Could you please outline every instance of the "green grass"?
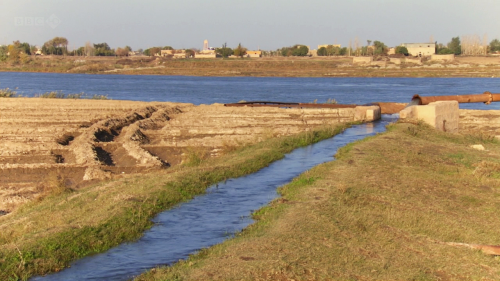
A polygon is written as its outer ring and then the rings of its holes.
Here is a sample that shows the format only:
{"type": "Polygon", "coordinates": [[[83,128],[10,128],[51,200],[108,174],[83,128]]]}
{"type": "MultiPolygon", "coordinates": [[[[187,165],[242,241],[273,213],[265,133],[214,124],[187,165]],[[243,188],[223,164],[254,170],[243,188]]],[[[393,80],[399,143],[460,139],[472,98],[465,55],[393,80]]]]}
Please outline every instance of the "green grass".
{"type": "Polygon", "coordinates": [[[348,125],[343,125],[333,128],[329,127],[288,137],[272,139],[247,147],[241,148],[219,158],[203,160],[193,164],[171,168],[163,172],[121,179],[71,192],[66,192],[48,196],[42,201],[28,204],[8,216],[8,225],[4,219],[0,235],[0,280],[23,280],[32,276],[61,270],[75,260],[91,254],[102,252],[121,243],[139,238],[145,230],[152,226],[150,219],[160,212],[204,192],[208,186],[227,179],[242,176],[256,171],[283,157],[287,153],[296,148],[328,138],[342,131],[348,125]]]}
{"type": "Polygon", "coordinates": [[[231,239],[192,256],[169,267],[157,267],[137,278],[139,280],[359,280],[465,280],[496,279],[500,276],[500,260],[469,248],[450,246],[447,242],[500,245],[498,212],[500,193],[500,181],[494,176],[500,172],[499,144],[478,136],[465,136],[442,133],[422,124],[399,123],[389,126],[387,132],[349,145],[339,151],[338,160],[317,166],[296,178],[293,182],[280,188],[281,197],[253,213],[256,222],[231,239]],[[488,151],[476,151],[468,145],[481,143],[488,151]]]}

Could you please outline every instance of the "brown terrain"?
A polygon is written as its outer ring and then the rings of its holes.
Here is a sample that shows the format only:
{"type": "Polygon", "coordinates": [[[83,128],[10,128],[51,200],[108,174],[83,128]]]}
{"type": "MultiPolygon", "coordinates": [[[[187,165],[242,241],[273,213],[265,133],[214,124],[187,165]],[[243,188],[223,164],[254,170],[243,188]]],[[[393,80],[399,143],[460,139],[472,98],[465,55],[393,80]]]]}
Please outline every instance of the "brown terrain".
{"type": "Polygon", "coordinates": [[[11,62],[0,64],[0,71],[42,72],[75,73],[124,74],[184,75],[201,76],[246,76],[269,77],[498,77],[500,69],[500,56],[457,56],[452,62],[434,61],[424,58],[421,63],[407,63],[397,64],[390,62],[388,57],[374,57],[374,64],[355,64],[352,57],[269,57],[246,59],[178,59],[142,56],[134,57],[74,57],[52,56],[40,56],[36,57],[30,57],[28,61],[15,63],[11,62]]]}
{"type": "Polygon", "coordinates": [[[180,164],[190,157],[216,156],[235,147],[277,136],[294,134],[319,125],[353,121],[353,115],[337,109],[294,109],[225,107],[220,104],[194,106],[190,104],[159,102],[134,102],[130,101],[16,98],[2,98],[0,104],[0,213],[6,214],[21,204],[33,200],[55,185],[63,185],[67,188],[75,189],[89,183],[134,173],[143,173],[180,164]]]}

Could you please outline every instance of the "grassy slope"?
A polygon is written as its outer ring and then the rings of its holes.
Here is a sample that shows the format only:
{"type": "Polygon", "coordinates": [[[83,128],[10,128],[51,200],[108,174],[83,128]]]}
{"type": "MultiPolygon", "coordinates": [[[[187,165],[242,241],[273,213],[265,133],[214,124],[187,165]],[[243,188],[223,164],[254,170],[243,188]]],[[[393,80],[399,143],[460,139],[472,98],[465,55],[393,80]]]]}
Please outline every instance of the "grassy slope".
{"type": "Polygon", "coordinates": [[[318,166],[281,188],[282,197],[255,213],[257,222],[232,239],[201,252],[170,267],[156,268],[137,279],[142,280],[203,280],[209,279],[240,280],[402,279],[418,280],[500,279],[500,260],[468,248],[449,246],[443,242],[456,242],[500,245],[498,212],[500,205],[500,146],[493,140],[441,133],[423,125],[399,123],[390,127],[388,132],[347,146],[338,153],[338,160],[318,166]],[[468,145],[482,143],[487,151],[474,150],[468,145]]]}
{"type": "MultiPolygon", "coordinates": [[[[0,280],[17,279],[25,279],[30,276],[60,270],[74,260],[87,255],[104,251],[122,242],[137,239],[145,229],[151,227],[150,218],[162,211],[205,191],[208,186],[228,178],[241,176],[256,171],[272,162],[281,158],[288,152],[297,147],[306,145],[334,135],[343,130],[348,125],[340,125],[335,128],[325,128],[293,136],[268,140],[252,146],[239,149],[219,158],[203,161],[199,164],[181,166],[152,174],[127,177],[72,192],[52,195],[39,202],[34,202],[7,216],[0,217],[0,280]]],[[[199,162],[197,158],[193,157],[193,162],[199,162]]]]}

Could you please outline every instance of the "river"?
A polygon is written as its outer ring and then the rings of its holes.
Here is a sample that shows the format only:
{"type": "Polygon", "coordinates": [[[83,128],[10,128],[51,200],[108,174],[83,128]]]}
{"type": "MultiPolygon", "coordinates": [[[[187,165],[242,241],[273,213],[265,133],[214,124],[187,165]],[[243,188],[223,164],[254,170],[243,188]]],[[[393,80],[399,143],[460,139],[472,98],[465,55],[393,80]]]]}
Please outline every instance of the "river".
{"type": "MultiPolygon", "coordinates": [[[[250,101],[259,100],[289,102],[325,102],[329,99],[333,99],[342,104],[365,104],[373,102],[409,102],[414,94],[418,94],[422,96],[439,95],[474,94],[487,91],[500,93],[500,78],[287,78],[225,77],[160,76],[156,75],[101,75],[79,74],[33,73],[0,72],[0,88],[17,88],[18,93],[25,96],[31,96],[50,91],[61,91],[66,94],[83,92],[88,95],[104,95],[111,99],[118,100],[159,101],[184,102],[196,104],[231,103],[243,100],[250,101]]],[[[494,104],[487,106],[480,104],[462,104],[460,108],[491,109],[500,109],[500,104],[494,104]]]]}

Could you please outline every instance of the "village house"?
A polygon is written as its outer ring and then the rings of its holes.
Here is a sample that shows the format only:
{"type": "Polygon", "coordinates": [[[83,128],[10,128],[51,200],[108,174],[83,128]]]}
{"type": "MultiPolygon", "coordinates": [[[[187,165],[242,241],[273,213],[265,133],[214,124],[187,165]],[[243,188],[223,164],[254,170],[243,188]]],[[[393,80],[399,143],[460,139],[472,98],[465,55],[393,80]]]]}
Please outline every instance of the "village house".
{"type": "Polygon", "coordinates": [[[262,57],[262,51],[251,51],[247,50],[246,53],[246,57],[253,58],[257,58],[262,57]]]}
{"type": "Polygon", "coordinates": [[[435,43],[402,43],[401,46],[406,47],[410,55],[418,57],[429,56],[435,54],[435,43]]]}

